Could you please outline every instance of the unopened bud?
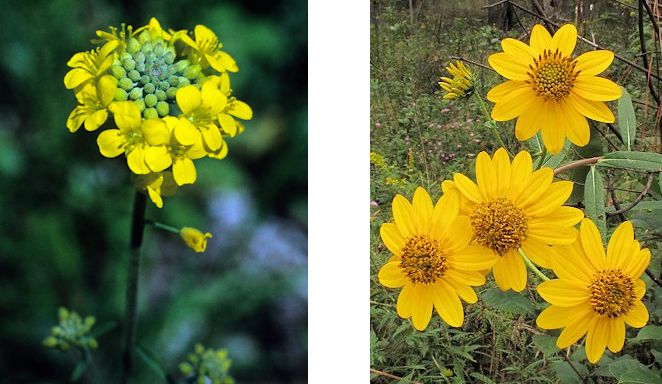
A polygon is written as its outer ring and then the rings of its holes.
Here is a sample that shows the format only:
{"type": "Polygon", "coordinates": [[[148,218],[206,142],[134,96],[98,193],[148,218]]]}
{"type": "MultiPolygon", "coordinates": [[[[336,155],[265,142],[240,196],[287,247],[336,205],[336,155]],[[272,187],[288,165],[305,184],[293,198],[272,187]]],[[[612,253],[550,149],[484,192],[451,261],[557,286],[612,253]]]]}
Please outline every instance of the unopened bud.
{"type": "Polygon", "coordinates": [[[135,69],[135,61],[133,60],[134,59],[130,57],[125,59],[122,62],[122,64],[126,70],[130,70],[128,71],[135,69]]]}
{"type": "Polygon", "coordinates": [[[151,78],[147,75],[142,75],[141,79],[140,77],[140,82],[144,85],[146,85],[150,83],[151,82],[151,78]]]}
{"type": "Polygon", "coordinates": [[[143,115],[146,119],[150,119],[159,118],[158,113],[155,108],[151,107],[153,108],[147,108],[143,111],[143,115]]]}
{"type": "Polygon", "coordinates": [[[143,97],[143,92],[142,88],[134,88],[130,91],[129,96],[130,99],[135,100],[139,99],[143,97]]]}
{"type": "Polygon", "coordinates": [[[121,88],[117,88],[115,94],[114,100],[119,101],[123,101],[128,99],[128,94],[125,90],[121,88]]]}
{"type": "Polygon", "coordinates": [[[162,101],[166,99],[166,93],[162,90],[156,90],[154,94],[156,96],[157,100],[162,101]]]}
{"type": "Polygon", "coordinates": [[[193,367],[188,363],[181,363],[179,366],[181,373],[185,375],[189,375],[192,373],[193,369],[193,367]]]}
{"type": "Polygon", "coordinates": [[[126,77],[126,72],[124,68],[120,65],[112,65],[110,69],[111,71],[111,73],[115,78],[120,79],[124,77],[126,77]]]}
{"type": "Polygon", "coordinates": [[[174,63],[175,55],[173,52],[169,51],[167,51],[163,56],[165,63],[169,64],[173,64],[174,63]]]}
{"type": "Polygon", "coordinates": [[[171,87],[166,91],[166,95],[168,99],[174,99],[178,90],[179,89],[175,87],[171,87]]]}
{"type": "Polygon", "coordinates": [[[139,100],[135,100],[134,102],[138,108],[141,113],[145,110],[146,106],[144,100],[145,99],[137,99],[139,100]]]}
{"type": "Polygon", "coordinates": [[[184,73],[184,76],[190,80],[192,80],[196,78],[200,72],[202,68],[198,65],[192,65],[187,68],[184,73]]]}
{"type": "Polygon", "coordinates": [[[127,51],[131,54],[133,54],[139,51],[140,49],[140,43],[135,38],[131,37],[127,42],[127,51]]]}
{"type": "Polygon", "coordinates": [[[157,105],[156,106],[157,113],[162,117],[168,115],[169,111],[169,105],[167,102],[163,101],[158,101],[157,105]]]}
{"type": "Polygon", "coordinates": [[[179,82],[178,87],[181,88],[182,88],[186,86],[190,85],[190,82],[188,78],[184,77],[179,77],[179,82]]]}
{"type": "Polygon", "coordinates": [[[133,56],[135,62],[138,63],[144,63],[145,61],[145,55],[141,51],[137,51],[133,56]]]}
{"type": "Polygon", "coordinates": [[[134,84],[131,80],[125,77],[126,78],[121,78],[118,83],[118,86],[126,91],[129,91],[133,88],[134,84]]]}
{"type": "Polygon", "coordinates": [[[181,73],[183,72],[189,67],[190,63],[188,60],[181,60],[174,64],[174,66],[175,70],[179,73],[181,73]]]}
{"type": "Polygon", "coordinates": [[[141,80],[141,76],[139,72],[135,69],[130,71],[129,72],[127,76],[127,77],[133,81],[136,82],[140,80],[141,80]]]}
{"type": "Polygon", "coordinates": [[[149,94],[144,97],[145,102],[145,105],[148,107],[152,107],[156,106],[157,102],[158,101],[156,96],[153,94],[149,94]]]}
{"type": "Polygon", "coordinates": [[[149,94],[153,94],[156,89],[156,88],[153,83],[146,83],[144,87],[144,91],[149,94]]]}
{"type": "Polygon", "coordinates": [[[52,348],[56,346],[57,344],[57,340],[55,337],[51,336],[50,336],[43,340],[43,345],[47,347],[52,348]]]}

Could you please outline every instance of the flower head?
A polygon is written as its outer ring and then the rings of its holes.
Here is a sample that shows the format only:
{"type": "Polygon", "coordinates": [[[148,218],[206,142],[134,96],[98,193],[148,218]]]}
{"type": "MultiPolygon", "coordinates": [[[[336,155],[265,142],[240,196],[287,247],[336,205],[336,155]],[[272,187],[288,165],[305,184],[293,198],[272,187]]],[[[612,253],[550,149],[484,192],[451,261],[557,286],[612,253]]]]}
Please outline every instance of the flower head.
{"type": "Polygon", "coordinates": [[[522,291],[526,285],[527,273],[524,261],[518,251],[520,247],[532,261],[543,267],[551,267],[549,245],[569,244],[575,239],[577,230],[572,227],[583,218],[583,212],[577,208],[562,206],[572,193],[572,182],[566,181],[553,182],[553,170],[545,167],[533,172],[531,155],[525,151],[519,152],[511,162],[505,149],[501,148],[491,158],[486,152],[482,152],[477,156],[475,169],[476,183],[461,173],[454,174],[453,181],[443,181],[442,188],[445,193],[456,189],[460,195],[460,213],[469,216],[472,245],[487,260],[496,259],[493,268],[494,277],[500,289],[522,291]]]}
{"type": "Polygon", "coordinates": [[[595,363],[600,359],[606,347],[613,352],[620,352],[625,342],[625,324],[641,329],[648,321],[650,315],[641,300],[646,291],[645,283],[640,278],[650,262],[651,253],[647,248],[642,248],[635,238],[632,223],[627,221],[620,224],[609,241],[606,253],[597,227],[590,219],[582,219],[579,235],[572,244],[553,248],[556,254],[552,262],[552,268],[558,279],[544,282],[537,287],[538,292],[550,305],[537,317],[537,325],[544,329],[552,329],[563,328],[556,343],[559,348],[566,348],[586,335],[586,354],[589,361],[595,363]]]}
{"type": "Polygon", "coordinates": [[[590,51],[573,59],[572,55],[576,45],[577,31],[573,25],[568,24],[561,27],[552,37],[542,25],[535,25],[531,33],[530,45],[508,37],[502,41],[503,51],[490,56],[487,61],[498,73],[507,78],[507,82],[497,85],[488,92],[487,98],[496,104],[492,112],[492,117],[498,121],[505,121],[517,118],[515,133],[518,140],[527,140],[541,130],[544,144],[550,153],[555,154],[562,150],[566,136],[576,146],[585,146],[589,140],[589,129],[587,118],[603,122],[614,122],[614,116],[604,102],[617,99],[621,96],[621,88],[610,80],[597,76],[610,65],[614,57],[613,52],[605,50],[590,51]]]}
{"type": "Polygon", "coordinates": [[[228,372],[231,365],[231,361],[228,357],[228,351],[224,349],[215,350],[211,348],[208,349],[198,342],[195,346],[194,353],[189,354],[186,362],[179,364],[180,371],[185,375],[197,379],[196,383],[234,384],[234,380],[230,377],[228,372]]]}
{"type": "Polygon", "coordinates": [[[171,196],[175,194],[178,188],[178,186],[174,179],[172,171],[162,171],[164,172],[150,173],[143,175],[132,174],[132,180],[137,189],[143,191],[147,192],[148,195],[153,203],[159,208],[163,208],[163,201],[162,196],[171,196]]]}
{"type": "Polygon", "coordinates": [[[58,314],[59,324],[51,328],[51,336],[44,338],[43,345],[49,348],[56,347],[63,351],[68,350],[72,346],[84,349],[89,348],[97,348],[97,341],[89,334],[95,322],[94,316],[88,316],[83,319],[75,311],[70,311],[63,307],[59,307],[58,314]]]}
{"type": "Polygon", "coordinates": [[[212,238],[212,236],[209,232],[203,233],[196,228],[188,227],[183,227],[180,231],[180,235],[187,245],[189,247],[199,254],[205,251],[208,238],[212,238]]]}
{"type": "Polygon", "coordinates": [[[113,100],[117,87],[117,81],[113,76],[105,75],[99,79],[95,85],[90,82],[84,84],[76,95],[76,97],[80,105],[74,108],[69,116],[66,124],[70,132],[76,132],[83,123],[86,131],[93,131],[97,129],[107,120],[108,114],[108,108],[113,100]]]}
{"type": "Polygon", "coordinates": [[[218,39],[215,33],[208,28],[202,25],[196,25],[194,32],[195,41],[185,34],[180,36],[181,40],[191,48],[190,58],[193,63],[200,64],[203,69],[209,67],[219,72],[237,72],[238,68],[235,61],[230,55],[225,52],[220,50],[223,46],[218,39]]]}
{"type": "Polygon", "coordinates": [[[74,89],[79,88],[91,82],[105,74],[112,64],[114,56],[114,51],[119,43],[111,41],[98,48],[88,52],[80,52],[75,54],[69,61],[67,65],[72,68],[65,76],[64,83],[67,89],[74,89]]]}
{"type": "Polygon", "coordinates": [[[472,287],[484,284],[486,278],[478,271],[488,268],[493,264],[493,260],[481,258],[474,247],[468,246],[471,234],[469,217],[459,215],[459,201],[456,191],[451,191],[443,195],[434,206],[427,192],[420,187],[415,191],[412,204],[402,195],[396,195],[392,204],[394,222],[382,224],[380,234],[385,245],[393,255],[378,273],[380,283],[389,288],[402,288],[397,301],[397,314],[403,318],[411,318],[415,329],[424,330],[430,321],[434,307],[443,320],[451,326],[458,327],[462,325],[464,317],[460,298],[466,302],[475,303],[478,299],[472,287]]]}
{"type": "Polygon", "coordinates": [[[473,76],[469,70],[464,64],[463,62],[458,60],[455,64],[451,63],[445,68],[452,77],[453,78],[445,77],[441,77],[439,84],[446,93],[443,97],[445,99],[453,99],[469,97],[474,92],[474,85],[473,76]]]}

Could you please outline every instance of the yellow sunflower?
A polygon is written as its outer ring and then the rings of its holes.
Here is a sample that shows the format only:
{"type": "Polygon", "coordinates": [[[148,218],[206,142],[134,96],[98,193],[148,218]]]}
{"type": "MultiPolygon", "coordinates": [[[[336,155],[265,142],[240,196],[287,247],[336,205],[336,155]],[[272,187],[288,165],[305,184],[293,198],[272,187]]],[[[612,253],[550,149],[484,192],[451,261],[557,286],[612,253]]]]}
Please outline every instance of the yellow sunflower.
{"type": "Polygon", "coordinates": [[[614,122],[614,115],[604,102],[618,99],[621,95],[621,88],[610,80],[596,76],[605,70],[612,63],[614,56],[613,52],[606,50],[589,51],[573,59],[572,54],[575,48],[577,37],[576,29],[571,23],[561,27],[552,37],[543,26],[537,25],[531,30],[530,45],[508,37],[502,41],[503,51],[490,56],[487,61],[498,73],[510,80],[491,88],[486,97],[496,104],[491,115],[494,120],[505,121],[517,118],[515,133],[518,140],[526,140],[541,130],[544,144],[551,154],[561,152],[566,137],[576,146],[585,146],[589,140],[589,128],[587,118],[598,121],[610,123],[614,122]]]}
{"type": "Polygon", "coordinates": [[[397,314],[403,318],[411,318],[414,326],[418,330],[424,330],[430,321],[434,307],[443,320],[451,326],[458,327],[462,325],[464,319],[463,308],[459,298],[468,303],[476,303],[477,297],[471,286],[479,286],[485,283],[485,277],[479,271],[489,268],[496,260],[481,256],[479,248],[468,246],[471,236],[469,217],[459,215],[459,201],[457,193],[453,191],[443,195],[434,206],[427,192],[420,187],[415,191],[412,205],[404,196],[396,195],[392,204],[394,222],[383,224],[380,229],[381,238],[388,249],[394,254],[378,273],[380,283],[389,288],[402,288],[397,301],[397,314]]]}
{"type": "Polygon", "coordinates": [[[511,162],[505,149],[499,148],[492,159],[486,152],[478,153],[475,169],[477,184],[461,173],[454,174],[453,181],[448,180],[441,183],[444,193],[457,189],[460,193],[460,214],[470,217],[473,243],[480,248],[483,256],[487,259],[498,258],[493,267],[494,279],[501,290],[523,291],[527,281],[527,272],[523,258],[518,252],[519,247],[535,263],[546,268],[551,268],[549,245],[561,245],[571,243],[576,237],[577,230],[572,227],[582,219],[583,211],[572,207],[562,206],[566,201],[572,192],[572,182],[568,181],[553,182],[553,169],[545,167],[532,172],[532,159],[527,151],[520,151],[511,162]]]}
{"type": "Polygon", "coordinates": [[[613,352],[620,352],[625,342],[625,324],[641,329],[648,321],[650,315],[641,300],[646,291],[645,283],[640,277],[649,264],[651,255],[649,249],[641,248],[638,241],[634,239],[633,227],[630,221],[623,222],[616,230],[609,241],[606,254],[596,225],[590,219],[584,219],[581,223],[579,236],[573,244],[554,248],[556,255],[552,262],[554,274],[559,278],[544,282],[537,287],[538,293],[552,305],[545,309],[537,318],[537,325],[544,329],[564,328],[557,340],[557,346],[563,349],[576,342],[586,334],[586,354],[589,361],[594,364],[600,359],[606,347],[613,352]]]}

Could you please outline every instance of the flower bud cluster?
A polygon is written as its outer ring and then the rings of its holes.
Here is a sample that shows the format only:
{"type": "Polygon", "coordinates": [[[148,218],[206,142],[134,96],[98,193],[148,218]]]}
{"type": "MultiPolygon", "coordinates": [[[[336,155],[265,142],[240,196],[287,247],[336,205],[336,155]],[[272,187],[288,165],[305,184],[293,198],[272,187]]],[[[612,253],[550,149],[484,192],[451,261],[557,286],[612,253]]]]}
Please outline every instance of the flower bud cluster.
{"type": "Polygon", "coordinates": [[[194,353],[187,355],[187,362],[181,363],[179,366],[181,373],[193,380],[187,382],[194,382],[198,384],[212,383],[213,384],[234,384],[234,380],[228,375],[228,371],[231,365],[231,361],[227,356],[227,350],[223,349],[218,350],[208,349],[198,342],[195,346],[194,353]]]}
{"type": "Polygon", "coordinates": [[[76,53],[67,64],[71,69],[64,78],[65,87],[73,90],[79,103],[68,117],[67,128],[74,133],[83,125],[88,132],[103,128],[96,141],[102,155],[111,158],[124,155],[137,188],[149,194],[152,201],[160,208],[163,204],[162,196],[171,195],[179,186],[195,183],[197,176],[194,160],[206,157],[221,159],[229,153],[226,138],[242,133],[244,128],[240,120],[251,120],[253,112],[249,106],[232,95],[229,73],[237,72],[238,68],[233,58],[221,49],[222,45],[214,32],[202,25],[197,25],[192,33],[186,30],[175,31],[162,29],[159,21],[152,17],[148,25],[136,29],[123,25],[121,30],[112,26],[109,32],[97,31],[97,48],[93,51],[76,53]],[[114,125],[107,123],[112,115],[114,125]]]}
{"type": "Polygon", "coordinates": [[[89,348],[94,349],[98,347],[97,341],[89,335],[91,329],[95,323],[95,318],[92,316],[88,316],[83,319],[74,311],[70,311],[63,307],[60,307],[58,312],[59,324],[52,327],[50,336],[46,337],[43,341],[43,345],[49,348],[58,348],[63,351],[67,351],[70,347],[77,347],[82,349],[89,348]]]}

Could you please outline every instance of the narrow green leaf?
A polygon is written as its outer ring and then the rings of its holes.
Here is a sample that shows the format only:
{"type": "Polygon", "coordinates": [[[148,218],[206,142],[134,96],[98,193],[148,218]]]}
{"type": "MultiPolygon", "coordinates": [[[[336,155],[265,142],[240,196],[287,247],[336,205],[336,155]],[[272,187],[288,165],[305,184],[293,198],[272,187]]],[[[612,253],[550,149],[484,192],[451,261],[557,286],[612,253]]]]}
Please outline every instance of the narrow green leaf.
{"type": "Polygon", "coordinates": [[[662,326],[658,325],[647,325],[640,330],[637,335],[635,339],[636,341],[647,340],[662,340],[662,326]]]}
{"type": "Polygon", "coordinates": [[[636,135],[636,120],[635,113],[631,98],[627,90],[623,87],[621,87],[622,91],[622,96],[618,99],[617,114],[617,123],[628,151],[630,151],[633,144],[634,144],[636,135]]]}
{"type": "Polygon", "coordinates": [[[75,368],[74,369],[71,376],[71,382],[75,382],[79,380],[89,367],[87,359],[82,359],[84,360],[79,361],[75,368]]]}
{"type": "Polygon", "coordinates": [[[584,189],[584,198],[585,212],[586,216],[594,221],[598,228],[604,242],[606,231],[604,189],[602,175],[595,166],[591,166],[589,171],[586,177],[584,189]]]}
{"type": "Polygon", "coordinates": [[[136,346],[136,353],[160,378],[165,379],[167,375],[161,364],[157,362],[154,356],[146,349],[140,346],[136,346]]]}
{"type": "Polygon", "coordinates": [[[657,153],[650,152],[620,151],[609,153],[604,155],[602,159],[598,161],[598,165],[615,168],[622,168],[656,172],[662,171],[662,155],[657,153]]]}

